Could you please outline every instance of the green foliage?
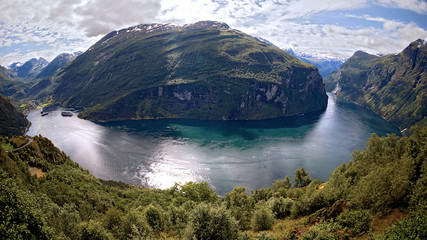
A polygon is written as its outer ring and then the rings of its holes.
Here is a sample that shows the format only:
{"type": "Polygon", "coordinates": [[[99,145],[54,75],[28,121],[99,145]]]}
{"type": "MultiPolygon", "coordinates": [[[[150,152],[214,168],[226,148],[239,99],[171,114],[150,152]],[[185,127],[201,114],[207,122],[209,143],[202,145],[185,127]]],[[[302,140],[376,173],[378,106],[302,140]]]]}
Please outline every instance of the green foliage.
{"type": "Polygon", "coordinates": [[[273,197],[268,200],[267,205],[269,208],[274,214],[276,219],[282,219],[287,216],[290,216],[291,214],[291,210],[294,202],[292,199],[288,198],[278,197],[279,198],[273,197]]]}
{"type": "Polygon", "coordinates": [[[338,216],[336,220],[337,223],[343,227],[352,229],[353,233],[352,235],[357,236],[369,231],[370,227],[370,223],[372,220],[372,215],[366,210],[357,210],[353,211],[345,211],[338,216]]]}
{"type": "Polygon", "coordinates": [[[164,214],[162,210],[159,206],[156,206],[152,204],[151,204],[145,209],[144,214],[146,221],[151,228],[156,232],[160,232],[163,230],[165,223],[164,214]]]}
{"type": "Polygon", "coordinates": [[[6,136],[10,134],[16,134],[20,135],[24,133],[29,124],[28,120],[25,117],[22,113],[18,111],[12,103],[12,100],[7,98],[0,94],[0,136],[6,136]]]}
{"type": "Polygon", "coordinates": [[[253,197],[248,197],[246,191],[245,187],[235,187],[232,192],[226,193],[226,195],[223,199],[226,208],[230,210],[232,216],[238,221],[239,229],[241,230],[245,230],[249,229],[252,216],[255,205],[255,201],[253,197]]]}
{"type": "Polygon", "coordinates": [[[272,188],[274,192],[278,192],[282,190],[282,189],[285,190],[289,189],[292,185],[291,181],[289,176],[287,176],[282,180],[275,180],[273,184],[272,183],[272,188]]]}
{"type": "Polygon", "coordinates": [[[173,196],[173,200],[176,205],[180,205],[185,202],[188,201],[200,202],[213,203],[218,202],[219,198],[216,192],[211,188],[207,182],[193,183],[195,182],[189,182],[183,185],[176,183],[173,187],[168,190],[173,196]]]}
{"type": "Polygon", "coordinates": [[[309,185],[312,180],[309,175],[305,170],[304,168],[300,168],[302,169],[298,169],[295,171],[294,182],[294,186],[297,187],[303,187],[309,185]]]}
{"type": "Polygon", "coordinates": [[[7,173],[0,169],[0,239],[54,239],[54,230],[49,227],[40,209],[35,200],[29,192],[21,190],[8,175],[7,173]]]}
{"type": "Polygon", "coordinates": [[[222,207],[217,207],[205,204],[203,203],[194,208],[194,209],[191,213],[189,223],[186,230],[186,239],[202,239],[206,240],[213,239],[237,239],[237,223],[231,215],[229,211],[222,207]]]}
{"type": "Polygon", "coordinates": [[[309,228],[299,239],[302,240],[328,240],[339,239],[335,236],[334,232],[337,228],[338,227],[334,224],[328,223],[324,223],[320,224],[317,224],[309,228]]]}
{"type": "Polygon", "coordinates": [[[426,203],[424,203],[418,210],[415,214],[408,219],[403,220],[398,224],[390,227],[386,229],[382,235],[377,238],[380,240],[389,240],[412,239],[427,239],[427,230],[426,226],[427,220],[427,214],[426,203]]]}
{"type": "Polygon", "coordinates": [[[275,222],[274,215],[271,210],[265,207],[262,206],[255,210],[253,217],[253,229],[256,231],[263,231],[270,230],[274,223],[275,222]]]}
{"type": "Polygon", "coordinates": [[[79,239],[86,240],[106,240],[113,239],[113,238],[112,234],[107,231],[102,225],[102,223],[94,220],[89,220],[91,221],[80,224],[80,234],[79,239]]]}
{"type": "Polygon", "coordinates": [[[263,201],[265,202],[269,200],[268,199],[272,197],[273,193],[271,190],[271,188],[261,188],[261,189],[254,190],[256,191],[251,190],[251,194],[250,195],[256,202],[260,202],[263,201]]]}
{"type": "Polygon", "coordinates": [[[262,231],[264,232],[259,232],[255,238],[255,240],[275,240],[274,234],[273,236],[271,233],[266,232],[262,231]]]}

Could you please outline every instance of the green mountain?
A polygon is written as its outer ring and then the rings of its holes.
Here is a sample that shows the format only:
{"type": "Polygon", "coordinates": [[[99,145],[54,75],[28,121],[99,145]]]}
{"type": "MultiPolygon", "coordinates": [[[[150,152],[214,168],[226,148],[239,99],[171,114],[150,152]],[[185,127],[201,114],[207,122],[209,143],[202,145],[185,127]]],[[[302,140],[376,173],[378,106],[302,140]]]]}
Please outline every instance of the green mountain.
{"type": "Polygon", "coordinates": [[[326,109],[327,99],[322,80],[316,68],[297,59],[284,51],[269,45],[239,31],[230,28],[224,23],[206,21],[184,26],[166,25],[158,24],[142,25],[111,32],[59,72],[54,83],[54,93],[56,100],[67,106],[82,107],[86,110],[80,116],[92,120],[139,119],[160,118],[189,118],[218,120],[263,119],[297,115],[326,109]]]}
{"type": "Polygon", "coordinates": [[[24,133],[29,123],[23,114],[16,109],[12,103],[11,100],[7,98],[0,94],[0,135],[16,134],[20,135],[24,133]]]}
{"type": "Polygon", "coordinates": [[[338,95],[365,107],[370,109],[397,126],[402,129],[407,128],[415,123],[422,121],[426,122],[427,110],[427,42],[423,40],[418,40],[413,42],[405,49],[400,53],[396,55],[376,56],[360,51],[356,52],[337,72],[332,73],[324,80],[327,91],[333,91],[338,95]]]}

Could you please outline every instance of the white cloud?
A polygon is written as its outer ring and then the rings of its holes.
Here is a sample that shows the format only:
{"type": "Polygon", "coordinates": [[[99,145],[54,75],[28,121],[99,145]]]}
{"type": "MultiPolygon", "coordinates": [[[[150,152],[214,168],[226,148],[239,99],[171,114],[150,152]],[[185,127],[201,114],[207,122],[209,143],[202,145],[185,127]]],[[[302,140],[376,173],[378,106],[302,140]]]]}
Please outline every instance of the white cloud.
{"type": "Polygon", "coordinates": [[[377,0],[379,4],[386,7],[395,8],[405,9],[416,12],[416,13],[421,14],[427,14],[427,2],[424,0],[377,0]]]}
{"type": "Polygon", "coordinates": [[[283,48],[291,47],[297,50],[338,57],[348,57],[355,51],[360,49],[365,51],[387,53],[400,51],[413,40],[427,37],[426,31],[413,22],[402,22],[397,15],[395,20],[376,16],[359,16],[347,15],[347,17],[362,19],[367,27],[350,27],[337,24],[319,24],[312,20],[312,16],[341,14],[345,16],[346,11],[368,7],[382,6],[407,9],[423,14],[427,13],[426,1],[408,0],[404,1],[390,0],[374,0],[370,1],[350,0],[242,0],[134,0],[121,1],[105,0],[1,0],[0,10],[0,64],[4,65],[14,61],[24,61],[38,53],[49,60],[63,51],[84,50],[108,32],[137,24],[154,22],[183,24],[204,20],[213,20],[225,22],[233,27],[249,34],[262,37],[283,48]],[[32,54],[19,46],[26,43],[35,45],[39,44],[32,54]],[[383,26],[374,28],[369,22],[379,22],[383,26]],[[16,47],[16,53],[10,53],[16,47]]]}

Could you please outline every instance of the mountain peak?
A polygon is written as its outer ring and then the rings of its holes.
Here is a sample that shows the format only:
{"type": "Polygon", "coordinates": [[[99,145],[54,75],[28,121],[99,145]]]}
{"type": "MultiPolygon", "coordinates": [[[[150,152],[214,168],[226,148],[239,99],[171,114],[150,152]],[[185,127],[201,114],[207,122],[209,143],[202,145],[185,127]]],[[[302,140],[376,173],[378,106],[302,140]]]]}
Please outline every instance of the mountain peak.
{"type": "Polygon", "coordinates": [[[216,21],[200,21],[193,24],[185,25],[184,28],[189,29],[195,29],[199,30],[201,29],[216,28],[224,30],[226,30],[230,29],[229,25],[225,23],[216,21]]]}

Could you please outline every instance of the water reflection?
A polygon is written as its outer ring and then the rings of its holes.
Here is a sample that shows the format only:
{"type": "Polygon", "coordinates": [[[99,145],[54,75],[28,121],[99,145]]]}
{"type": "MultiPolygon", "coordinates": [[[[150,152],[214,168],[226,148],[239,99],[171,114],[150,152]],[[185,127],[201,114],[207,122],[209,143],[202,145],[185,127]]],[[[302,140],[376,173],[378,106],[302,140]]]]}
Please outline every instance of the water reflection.
{"type": "Polygon", "coordinates": [[[328,108],[324,112],[291,118],[260,121],[234,121],[230,122],[185,120],[157,120],[125,121],[97,124],[75,117],[65,118],[60,116],[60,112],[54,112],[42,118],[39,111],[32,111],[28,117],[32,124],[28,136],[41,134],[49,138],[75,161],[98,177],[120,181],[132,184],[163,188],[168,188],[176,182],[199,181],[207,181],[221,194],[231,191],[234,186],[244,186],[250,189],[270,186],[274,180],[288,175],[292,177],[295,170],[304,166],[312,177],[327,180],[330,171],[343,162],[349,162],[352,151],[362,148],[372,132],[384,135],[398,130],[374,114],[359,107],[330,95],[328,108]]]}

